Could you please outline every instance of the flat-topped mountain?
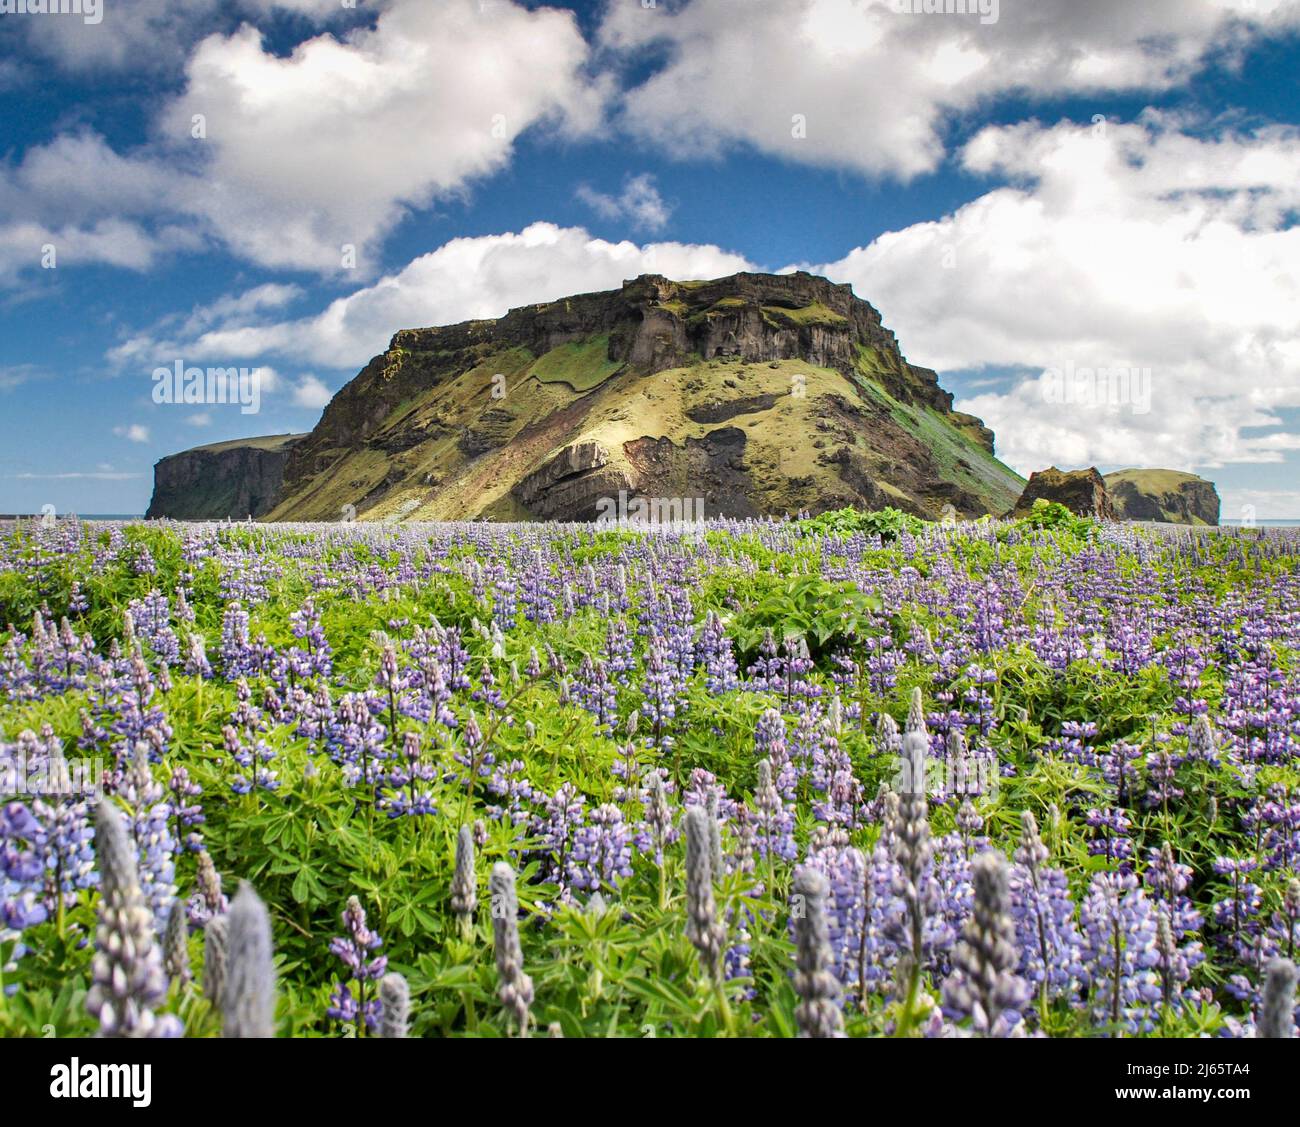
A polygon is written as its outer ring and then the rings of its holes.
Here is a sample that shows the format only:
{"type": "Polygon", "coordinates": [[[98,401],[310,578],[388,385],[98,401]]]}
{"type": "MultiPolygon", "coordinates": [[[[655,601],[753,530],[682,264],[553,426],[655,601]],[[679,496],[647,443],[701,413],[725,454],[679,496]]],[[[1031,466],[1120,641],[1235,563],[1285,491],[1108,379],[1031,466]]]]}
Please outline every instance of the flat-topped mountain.
{"type": "Polygon", "coordinates": [[[155,486],[146,518],[168,517],[193,520],[259,517],[270,511],[281,497],[284,470],[293,445],[308,436],[304,434],[286,434],[214,443],[163,458],[155,466],[155,486]]]}
{"type": "Polygon", "coordinates": [[[711,281],[678,282],[647,274],[611,290],[514,309],[499,319],[399,331],[389,346],[335,396],[312,433],[288,446],[281,491],[269,520],[331,520],[353,512],[360,519],[598,519],[620,498],[699,501],[705,516],[749,516],[892,505],[923,516],[999,514],[1014,505],[1024,481],[994,457],[992,433],[976,418],[955,412],[934,371],[909,364],[876,310],[846,286],[804,273],[785,275],[741,274],[711,281]]]}
{"type": "Polygon", "coordinates": [[[1191,473],[1160,469],[1127,469],[1105,475],[1107,490],[1118,514],[1122,519],[1155,521],[1169,523],[1218,526],[1220,519],[1221,502],[1214,483],[1191,473]]]}

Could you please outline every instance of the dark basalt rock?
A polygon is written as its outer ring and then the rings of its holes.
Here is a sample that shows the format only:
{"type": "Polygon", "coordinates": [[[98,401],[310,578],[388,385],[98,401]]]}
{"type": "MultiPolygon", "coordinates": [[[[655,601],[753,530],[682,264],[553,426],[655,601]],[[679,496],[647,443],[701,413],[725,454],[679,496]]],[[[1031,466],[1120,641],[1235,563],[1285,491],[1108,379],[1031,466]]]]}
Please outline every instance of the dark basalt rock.
{"type": "Polygon", "coordinates": [[[1118,519],[1107,493],[1106,483],[1096,468],[1073,471],[1063,471],[1054,467],[1032,474],[1024,491],[1009,516],[1022,518],[1031,512],[1035,501],[1041,499],[1062,504],[1075,514],[1100,520],[1114,520],[1118,519]]]}

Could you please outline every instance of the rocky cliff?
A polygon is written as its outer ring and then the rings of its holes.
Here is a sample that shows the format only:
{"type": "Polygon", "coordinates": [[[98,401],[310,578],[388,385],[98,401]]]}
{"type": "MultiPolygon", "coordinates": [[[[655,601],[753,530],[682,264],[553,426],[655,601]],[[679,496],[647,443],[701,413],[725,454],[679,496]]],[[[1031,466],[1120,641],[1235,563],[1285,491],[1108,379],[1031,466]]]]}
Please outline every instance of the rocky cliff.
{"type": "Polygon", "coordinates": [[[1012,505],[1024,482],[994,457],[992,433],[976,418],[955,412],[935,373],[908,363],[876,310],[843,285],[800,272],[789,275],[741,274],[711,281],[677,282],[648,274],[619,288],[516,309],[500,319],[397,332],[386,350],[335,396],[311,434],[290,448],[280,499],[269,519],[331,520],[354,510],[360,519],[597,519],[618,497],[690,500],[708,516],[777,514],[854,505],[876,508],[891,504],[921,515],[1000,513],[1012,505]]]}
{"type": "Polygon", "coordinates": [[[1061,504],[1075,514],[1100,520],[1116,520],[1117,515],[1109,497],[1105,481],[1096,468],[1071,471],[1063,471],[1053,466],[1045,470],[1032,473],[1024,490],[1009,516],[1018,518],[1031,514],[1035,501],[1044,500],[1061,504]]]}
{"type": "Polygon", "coordinates": [[[1214,483],[1193,474],[1167,470],[1150,470],[1128,469],[1105,475],[1105,480],[1108,492],[1119,516],[1123,519],[1182,524],[1218,526],[1220,518],[1220,499],[1214,483]]]}
{"type": "Polygon", "coordinates": [[[154,492],[145,517],[151,519],[165,517],[193,520],[258,517],[265,515],[278,501],[291,449],[307,435],[283,435],[230,441],[201,447],[164,458],[155,465],[154,492]]]}

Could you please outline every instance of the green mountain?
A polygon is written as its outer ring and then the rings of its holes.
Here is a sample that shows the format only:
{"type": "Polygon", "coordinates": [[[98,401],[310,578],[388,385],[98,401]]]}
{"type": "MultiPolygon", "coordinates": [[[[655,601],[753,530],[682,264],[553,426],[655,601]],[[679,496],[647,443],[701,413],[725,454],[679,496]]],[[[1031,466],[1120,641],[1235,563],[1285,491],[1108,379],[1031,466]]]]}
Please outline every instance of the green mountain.
{"type": "Polygon", "coordinates": [[[1165,469],[1127,469],[1104,475],[1107,491],[1118,515],[1123,519],[1152,521],[1167,523],[1218,526],[1220,518],[1220,499],[1214,483],[1193,474],[1165,469]]]}
{"type": "Polygon", "coordinates": [[[788,275],[741,274],[707,282],[677,282],[647,274],[612,290],[516,309],[500,319],[397,332],[390,345],[335,396],[312,433],[289,444],[279,496],[267,520],[407,519],[592,520],[634,508],[635,499],[656,499],[661,513],[719,516],[750,516],[891,505],[925,517],[1001,513],[1013,506],[1025,482],[994,457],[993,435],[978,419],[954,411],[934,372],[908,363],[875,309],[843,285],[800,272],[788,275]]]}

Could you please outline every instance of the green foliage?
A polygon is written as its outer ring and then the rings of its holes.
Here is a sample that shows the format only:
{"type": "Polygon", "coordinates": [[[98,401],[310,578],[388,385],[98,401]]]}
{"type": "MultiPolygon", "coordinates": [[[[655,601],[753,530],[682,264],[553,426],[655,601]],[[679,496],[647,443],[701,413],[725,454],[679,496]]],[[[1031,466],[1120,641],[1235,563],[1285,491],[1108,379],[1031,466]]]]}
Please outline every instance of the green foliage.
{"type": "MultiPolygon", "coordinates": [[[[411,984],[415,1036],[500,1036],[512,1032],[498,1002],[486,875],[497,860],[517,866],[524,965],[536,984],[535,1026],[557,1023],[567,1036],[793,1036],[796,1030],[788,908],[793,866],[783,861],[720,876],[715,894],[724,920],[748,922],[749,967],[715,990],[685,935],[683,849],[670,843],[661,867],[648,851],[633,855],[630,876],[602,889],[609,911],[565,899],[541,868],[537,825],[491,814],[502,796],[465,788],[463,722],[474,708],[497,766],[517,762],[534,791],[551,796],[566,783],[591,807],[613,803],[628,821],[641,819],[640,801],[626,796],[627,774],[665,770],[678,797],[696,767],[712,773],[730,798],[749,803],[757,776],[754,727],[773,706],[798,723],[779,690],[711,692],[700,669],[684,685],[669,754],[646,740],[644,663],[647,640],[635,626],[665,604],[648,575],[681,574],[690,591],[691,630],[718,612],[744,669],[766,637],[806,641],[818,666],[807,676],[823,694],[859,708],[835,736],[867,798],[893,775],[871,732],[873,712],[904,718],[911,689],[921,688],[929,709],[981,709],[1001,787],[977,800],[983,835],[1009,855],[1019,839],[1021,811],[1032,810],[1076,898],[1107,861],[1091,853],[1087,809],[1113,805],[1116,791],[1100,769],[1058,754],[1069,724],[1095,724],[1094,750],[1122,741],[1141,752],[1135,771],[1158,749],[1186,750],[1176,677],[1158,662],[1130,672],[1088,654],[1050,665],[1025,638],[1065,623],[1060,575],[1095,555],[1102,527],[1044,505],[1032,518],[907,542],[925,523],[897,511],[828,513],[809,521],[751,525],[741,534],[715,529],[694,541],[609,529],[548,528],[541,537],[553,579],[603,567],[598,595],[624,567],[638,670],[613,684],[618,724],[603,728],[574,698],[575,673],[584,657],[602,655],[612,617],[588,599],[555,622],[512,616],[500,653],[478,628],[499,613],[500,591],[470,573],[521,551],[514,534],[486,542],[476,532],[425,551],[370,528],[365,536],[233,526],[219,532],[222,550],[279,565],[262,598],[248,602],[251,633],[282,649],[295,644],[289,616],[312,595],[334,654],[333,695],[375,687],[382,633],[402,644],[433,621],[461,630],[472,685],[456,697],[457,730],[398,715],[386,751],[414,732],[432,769],[436,816],[389,818],[324,749],[292,724],[267,721],[263,735],[281,786],[236,795],[222,733],[236,709],[236,685],[170,669],[170,689],[154,698],[171,728],[158,780],[182,764],[203,788],[204,842],[231,893],[240,878],[252,882],[271,910],[279,979],[279,1030],[290,1035],[333,1038],[354,1033],[324,1015],[341,966],[327,951],[348,896],[358,895],[391,963],[411,984]],[[969,622],[966,602],[879,596],[934,570],[968,587],[998,582],[1021,634],[978,656],[984,681],[962,660],[939,678],[919,639],[943,648],[969,622]],[[481,818],[487,839],[478,852],[480,912],[466,932],[448,909],[457,831],[481,818]],[[550,649],[564,663],[514,685],[511,671],[550,649]],[[844,538],[854,532],[887,540],[846,567],[844,538]],[[886,680],[872,676],[867,660],[886,639],[899,659],[886,680]],[[485,668],[508,701],[499,723],[481,703],[485,668]],[[321,586],[313,582],[329,571],[347,572],[353,582],[321,586]],[[383,578],[382,591],[356,589],[370,574],[383,578]],[[642,715],[636,740],[625,736],[631,715],[642,715]]],[[[8,533],[0,549],[24,567],[0,572],[0,624],[26,634],[41,602],[93,636],[101,652],[121,638],[124,606],[154,589],[172,595],[185,572],[197,629],[215,651],[224,607],[222,566],[209,557],[188,559],[177,527],[128,527],[121,550],[93,562],[90,541],[51,553],[27,527],[8,533]],[[67,603],[75,579],[91,603],[79,617],[67,603]],[[139,548],[148,547],[155,570],[137,573],[139,548]]],[[[1221,890],[1209,876],[1215,857],[1257,853],[1239,817],[1260,794],[1300,792],[1300,772],[1290,760],[1260,763],[1248,779],[1231,764],[1179,762],[1177,807],[1132,805],[1134,863],[1165,842],[1200,876],[1191,893],[1202,911],[1221,890]]],[[[21,958],[12,941],[0,942],[0,1036],[85,1036],[96,899],[87,892],[64,916],[25,930],[21,958]]],[[[1141,550],[1106,542],[1110,582],[1132,586],[1143,613],[1196,592],[1224,606],[1241,606],[1251,590],[1288,594],[1296,560],[1250,538],[1221,537],[1185,549],[1152,539],[1141,550]]],[[[1190,987],[1214,992],[1163,1014],[1154,1033],[1167,1036],[1214,1035],[1243,1010],[1222,987],[1236,967],[1210,940],[1190,987]]],[[[48,726],[72,753],[94,692],[82,689],[2,701],[0,739],[48,726]]],[[[188,1037],[217,1036],[220,1022],[194,986],[174,986],[166,1008],[184,1017],[188,1037]]],[[[897,1014],[884,992],[844,1010],[849,1035],[884,1035],[897,1014]]],[[[1085,1008],[1052,1002],[1034,1017],[1051,1036],[1097,1035],[1085,1008]]],[[[801,858],[820,829],[809,780],[798,781],[795,835],[801,858]]],[[[1280,908],[1288,873],[1258,870],[1264,920],[1280,908]]],[[[1223,671],[1212,661],[1194,689],[1214,714],[1224,706],[1223,671]]],[[[1292,675],[1300,666],[1292,637],[1269,641],[1273,668],[1292,675]]],[[[843,828],[852,846],[870,852],[881,830],[869,820],[843,828]]],[[[181,854],[176,879],[183,898],[194,889],[195,857],[181,854]]],[[[934,804],[935,833],[954,832],[956,805],[934,804]]],[[[251,677],[254,703],[262,704],[271,678],[251,677]]],[[[1153,641],[1164,650],[1186,641],[1167,630],[1153,641]]],[[[201,975],[201,936],[189,945],[196,976],[201,975]]]]}
{"type": "Polygon", "coordinates": [[[923,531],[926,523],[920,518],[891,507],[873,512],[867,512],[849,507],[831,511],[797,522],[804,536],[838,535],[843,536],[855,534],[878,536],[885,542],[896,540],[901,534],[918,535],[923,531]]]}
{"type": "Polygon", "coordinates": [[[751,657],[770,630],[777,642],[786,639],[806,641],[812,654],[819,656],[835,645],[857,645],[868,633],[880,631],[876,620],[883,606],[878,596],[864,594],[855,584],[830,582],[818,576],[802,576],[763,584],[766,588],[747,609],[735,617],[730,630],[740,654],[751,657]]]}
{"type": "Polygon", "coordinates": [[[1076,515],[1063,505],[1043,498],[1037,498],[1034,502],[1030,513],[1016,522],[1022,527],[1043,530],[1068,532],[1082,539],[1088,539],[1096,532],[1097,523],[1089,518],[1076,515]]]}

